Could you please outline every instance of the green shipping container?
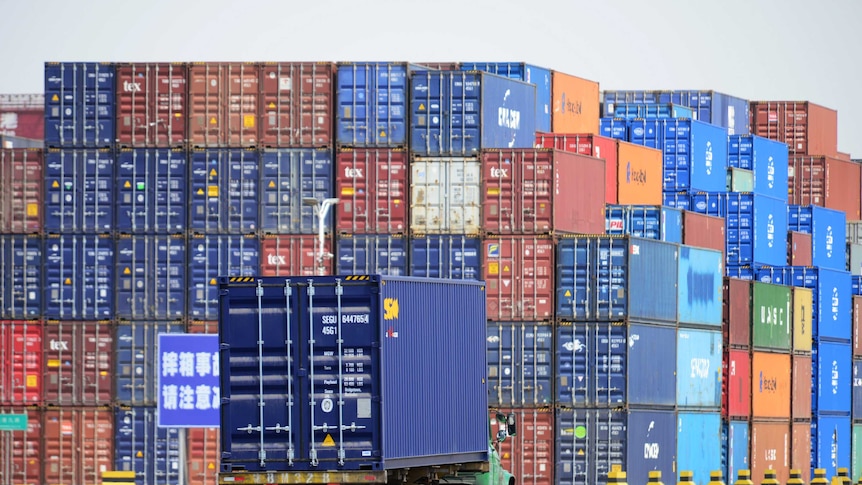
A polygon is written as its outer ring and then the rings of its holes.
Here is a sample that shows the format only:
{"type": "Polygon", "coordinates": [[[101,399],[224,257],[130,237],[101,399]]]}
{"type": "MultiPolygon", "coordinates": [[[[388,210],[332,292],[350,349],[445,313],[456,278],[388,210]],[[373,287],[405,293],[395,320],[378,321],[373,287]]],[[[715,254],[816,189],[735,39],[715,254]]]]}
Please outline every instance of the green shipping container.
{"type": "Polygon", "coordinates": [[[852,478],[852,483],[857,483],[862,475],[862,424],[854,424],[852,428],[851,474],[852,478]]]}
{"type": "Polygon", "coordinates": [[[727,190],[730,192],[746,193],[753,192],[754,179],[754,175],[752,171],[738,168],[729,168],[727,175],[727,190]]]}
{"type": "Polygon", "coordinates": [[[756,349],[765,349],[789,351],[791,347],[792,335],[792,306],[791,287],[758,282],[754,282],[752,286],[752,347],[756,349]]]}

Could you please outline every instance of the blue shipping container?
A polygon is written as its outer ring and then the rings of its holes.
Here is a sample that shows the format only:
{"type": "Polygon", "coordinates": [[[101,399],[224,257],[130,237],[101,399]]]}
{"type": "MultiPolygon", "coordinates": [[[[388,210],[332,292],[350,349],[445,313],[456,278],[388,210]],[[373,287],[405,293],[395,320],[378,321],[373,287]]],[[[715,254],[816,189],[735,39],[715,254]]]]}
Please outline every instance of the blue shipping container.
{"type": "Polygon", "coordinates": [[[851,278],[851,286],[853,295],[862,295],[862,276],[857,276],[853,275],[851,278]]]}
{"type": "Polygon", "coordinates": [[[260,273],[260,249],[258,239],[253,236],[203,235],[193,235],[189,241],[187,277],[189,281],[187,308],[191,318],[203,320],[214,320],[218,318],[218,287],[217,278],[221,276],[253,276],[260,273]]]}
{"type": "Polygon", "coordinates": [[[42,284],[41,280],[43,272],[42,239],[39,235],[0,235],[0,297],[3,301],[0,305],[0,318],[7,319],[18,319],[37,318],[41,316],[42,308],[42,284]]]}
{"type": "Polygon", "coordinates": [[[159,428],[157,422],[157,411],[155,407],[118,408],[115,412],[115,432],[114,451],[115,471],[134,471],[136,485],[180,483],[182,463],[180,448],[186,444],[181,442],[179,428],[159,428]]]}
{"type": "Polygon", "coordinates": [[[115,106],[115,66],[110,63],[65,63],[47,62],[44,69],[45,83],[45,126],[44,133],[46,147],[111,147],[115,140],[116,111],[115,106]]]}
{"type": "Polygon", "coordinates": [[[852,408],[851,403],[853,392],[853,379],[852,344],[846,343],[829,342],[821,340],[816,342],[812,347],[812,414],[829,414],[850,415],[852,408]]]}
{"type": "Polygon", "coordinates": [[[708,408],[717,410],[721,407],[722,375],[722,359],[723,355],[722,332],[718,330],[700,330],[684,328],[679,328],[678,332],[677,353],[676,392],[678,408],[708,408]]]}
{"type": "Polygon", "coordinates": [[[258,151],[251,149],[214,149],[196,149],[190,153],[190,172],[189,217],[191,230],[203,233],[244,233],[254,231],[258,228],[259,181],[259,160],[258,151]]]}
{"type": "Polygon", "coordinates": [[[746,421],[722,421],[722,465],[721,470],[728,482],[735,479],[738,475],[738,470],[750,470],[749,453],[749,423],[746,421]]]}
{"type": "Polygon", "coordinates": [[[721,417],[719,411],[713,412],[677,412],[677,470],[683,470],[692,471],[694,483],[708,483],[711,471],[721,469],[721,417]]]}
{"type": "Polygon", "coordinates": [[[556,386],[556,402],[561,405],[583,407],[618,407],[628,405],[661,406],[674,406],[676,402],[676,332],[674,328],[654,325],[634,324],[623,325],[593,322],[570,324],[561,321],[557,327],[555,366],[556,386]]]}
{"type": "Polygon", "coordinates": [[[639,118],[646,119],[659,119],[674,118],[697,119],[693,109],[689,107],[675,104],[662,104],[654,103],[648,104],[626,103],[614,104],[614,112],[608,115],[615,118],[628,119],[635,119],[639,118]]]}
{"type": "MultiPolygon", "coordinates": [[[[460,67],[462,71],[484,71],[536,85],[536,131],[551,132],[551,118],[553,110],[552,97],[552,81],[551,70],[529,64],[513,62],[493,63],[482,62],[484,63],[462,63],[460,67]]],[[[565,92],[562,101],[565,106],[565,92]]]]}
{"type": "Polygon", "coordinates": [[[487,348],[489,405],[495,406],[526,408],[554,405],[554,396],[552,388],[553,378],[554,331],[552,324],[537,322],[487,322],[487,348]]]}
{"type": "Polygon", "coordinates": [[[686,192],[663,191],[663,206],[675,208],[679,210],[690,210],[691,202],[691,196],[686,192]]]}
{"type": "Polygon", "coordinates": [[[486,316],[484,283],[460,280],[376,276],[306,277],[293,281],[286,278],[221,278],[219,288],[220,385],[222,400],[220,414],[222,434],[221,469],[228,472],[238,466],[250,471],[307,470],[374,470],[488,460],[489,432],[486,374],[486,316]],[[287,454],[292,444],[296,454],[293,465],[288,465],[287,454]],[[311,465],[310,455],[315,452],[320,466],[311,465]],[[347,373],[342,380],[331,369],[340,369],[347,373]],[[292,421],[292,433],[279,432],[292,421]],[[338,454],[344,453],[344,466],[338,466],[338,454]]]}
{"type": "MultiPolygon", "coordinates": [[[[599,134],[602,136],[624,141],[628,141],[629,137],[628,124],[628,120],[621,118],[600,118],[600,129],[599,134]]],[[[659,148],[657,142],[653,148],[659,148]]]]}
{"type": "Polygon", "coordinates": [[[163,319],[184,318],[186,314],[186,294],[188,290],[186,274],[187,268],[185,235],[141,236],[120,235],[116,240],[116,315],[121,318],[134,319],[163,319]]]}
{"type": "Polygon", "coordinates": [[[405,147],[407,143],[409,72],[413,67],[405,63],[371,62],[367,63],[344,63],[338,65],[336,79],[337,86],[336,95],[337,110],[336,117],[336,141],[339,146],[356,147],[405,147]]]}
{"type": "Polygon", "coordinates": [[[826,472],[826,476],[830,477],[835,476],[838,467],[850,468],[851,440],[852,426],[850,416],[830,416],[813,414],[811,422],[811,447],[812,451],[811,462],[812,468],[823,468],[826,472]]]}
{"type": "Polygon", "coordinates": [[[681,245],[679,255],[679,271],[678,282],[679,292],[678,301],[679,307],[678,312],[680,324],[696,324],[720,327],[722,323],[723,291],[723,256],[721,252],[715,250],[681,245]]]}
{"type": "MultiPolygon", "coordinates": [[[[304,204],[302,199],[311,198],[321,200],[334,197],[333,158],[332,151],[327,149],[274,149],[261,151],[261,169],[262,173],[260,209],[260,225],[263,232],[274,234],[318,234],[317,219],[313,207],[304,204]]],[[[332,229],[333,211],[339,209],[335,205],[325,219],[325,225],[328,230],[332,229]]]]}
{"type": "Polygon", "coordinates": [[[410,276],[422,277],[482,280],[481,252],[481,240],[478,236],[460,235],[427,235],[410,237],[410,276]]]}
{"type": "Polygon", "coordinates": [[[750,266],[737,266],[727,265],[726,268],[725,273],[727,277],[748,280],[753,280],[755,277],[755,269],[750,266]]]}
{"type": "Polygon", "coordinates": [[[682,213],[680,209],[668,207],[641,205],[606,205],[605,213],[606,217],[606,233],[612,235],[628,235],[642,238],[653,239],[676,243],[682,243],[682,213]]]}
{"type": "Polygon", "coordinates": [[[112,237],[105,235],[49,235],[45,238],[42,288],[44,292],[44,317],[59,319],[98,319],[113,318],[115,289],[114,279],[115,263],[115,244],[112,237]]]}
{"type": "Polygon", "coordinates": [[[118,198],[116,204],[116,229],[121,232],[134,233],[182,233],[187,229],[188,193],[187,154],[183,149],[123,149],[117,154],[116,187],[118,198]]]}
{"type": "Polygon", "coordinates": [[[843,211],[835,210],[813,205],[804,206],[796,205],[788,205],[788,230],[812,234],[812,266],[843,271],[847,270],[846,247],[846,215],[843,211]]]}
{"type": "Polygon", "coordinates": [[[412,152],[422,156],[475,156],[481,149],[494,148],[532,148],[535,144],[536,120],[534,115],[536,108],[536,89],[535,85],[483,72],[441,71],[415,73],[412,79],[411,96],[411,110],[412,120],[410,146],[412,152]]]}
{"type": "Polygon", "coordinates": [[[556,286],[557,317],[579,321],[622,321],[626,319],[675,325],[677,320],[677,309],[678,245],[654,240],[630,237],[602,236],[568,236],[560,239],[557,245],[556,286]]]}
{"type": "Polygon", "coordinates": [[[613,116],[617,104],[622,103],[649,104],[663,104],[672,103],[694,108],[696,114],[695,118],[727,129],[730,135],[736,134],[743,135],[750,133],[749,121],[749,101],[744,99],[713,91],[685,90],[676,91],[605,91],[603,95],[603,107],[602,116],[613,116]]]}
{"type": "Polygon", "coordinates": [[[156,406],[158,402],[158,376],[157,372],[158,350],[158,333],[184,333],[184,326],[182,320],[156,322],[152,321],[121,321],[116,325],[115,382],[115,396],[118,404],[132,406],[156,406]]]}
{"type": "Polygon", "coordinates": [[[93,150],[65,149],[51,149],[45,154],[44,228],[45,232],[68,233],[106,233],[112,231],[114,222],[115,198],[114,194],[115,160],[113,151],[105,149],[93,150]]]}
{"type": "Polygon", "coordinates": [[[853,358],[853,365],[852,388],[852,417],[854,421],[862,420],[862,360],[853,358]]]}
{"type": "Polygon", "coordinates": [[[337,274],[380,274],[396,276],[406,276],[408,272],[407,264],[408,248],[407,240],[400,235],[339,235],[337,243],[337,274]]]}
{"type": "Polygon", "coordinates": [[[728,167],[738,168],[753,171],[753,192],[762,195],[778,199],[786,199],[788,192],[788,148],[787,144],[754,135],[730,135],[728,139],[728,167]]]}

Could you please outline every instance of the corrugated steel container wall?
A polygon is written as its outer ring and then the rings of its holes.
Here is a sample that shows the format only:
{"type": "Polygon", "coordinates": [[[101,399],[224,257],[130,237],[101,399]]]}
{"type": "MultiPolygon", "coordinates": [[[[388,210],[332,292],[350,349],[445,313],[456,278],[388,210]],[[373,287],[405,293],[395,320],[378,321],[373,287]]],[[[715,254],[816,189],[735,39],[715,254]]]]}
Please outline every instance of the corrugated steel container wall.
{"type": "MultiPolygon", "coordinates": [[[[261,163],[258,151],[249,149],[197,149],[189,153],[189,229],[200,233],[245,233],[257,230],[259,226],[258,204],[266,211],[266,203],[260,203],[261,193],[261,182],[260,177],[261,163]]],[[[268,179],[264,178],[263,183],[266,184],[268,179]]]]}
{"type": "Polygon", "coordinates": [[[663,200],[663,174],[662,151],[630,143],[619,141],[618,146],[618,164],[615,179],[617,183],[618,203],[623,204],[644,204],[661,205],[663,200]]]}
{"type": "Polygon", "coordinates": [[[812,261],[814,266],[842,271],[847,270],[846,253],[846,216],[844,212],[812,205],[806,206],[788,205],[788,226],[790,230],[808,233],[812,234],[812,261]]]}
{"type": "Polygon", "coordinates": [[[43,93],[33,94],[0,94],[0,139],[7,137],[16,137],[33,140],[44,140],[45,112],[45,98],[43,93]]]}
{"type": "Polygon", "coordinates": [[[802,422],[793,422],[791,425],[790,467],[801,471],[801,476],[803,480],[809,480],[811,476],[811,459],[812,455],[811,440],[811,424],[809,420],[802,422]]]}
{"type": "Polygon", "coordinates": [[[38,318],[42,311],[42,291],[43,257],[42,238],[37,235],[0,235],[0,302],[0,318],[38,318]]]}
{"type": "Polygon", "coordinates": [[[749,421],[722,421],[722,459],[723,461],[721,470],[724,477],[727,477],[727,481],[731,481],[738,476],[738,470],[750,470],[749,449],[750,440],[749,437],[749,421]]]}
{"type": "Polygon", "coordinates": [[[554,458],[555,446],[555,414],[553,409],[534,409],[503,408],[490,410],[492,434],[498,429],[500,424],[496,420],[496,412],[499,411],[506,415],[514,413],[518,428],[516,435],[509,437],[499,445],[499,450],[502,466],[515,476],[517,483],[528,485],[555,485],[554,475],[555,463],[554,458]]]}
{"type": "MultiPolygon", "coordinates": [[[[397,276],[408,276],[408,240],[400,234],[390,235],[353,235],[343,234],[338,237],[336,253],[337,267],[336,274],[381,274],[397,276]]],[[[478,253],[478,247],[474,250],[478,253]]],[[[264,276],[272,276],[270,273],[264,276]]]]}
{"type": "Polygon", "coordinates": [[[691,196],[686,192],[681,192],[663,191],[662,202],[663,206],[673,207],[682,210],[690,210],[691,206],[691,196]]]}
{"type": "Polygon", "coordinates": [[[791,419],[791,355],[784,353],[763,352],[755,351],[751,355],[752,362],[751,366],[752,384],[752,415],[753,419],[768,418],[775,418],[787,420],[791,419]]]}
{"type": "Polygon", "coordinates": [[[852,364],[853,368],[851,410],[851,416],[854,421],[862,420],[862,360],[855,358],[853,358],[852,364]]]}
{"type": "Polygon", "coordinates": [[[44,327],[43,340],[44,390],[44,402],[49,405],[72,406],[92,406],[107,405],[113,403],[113,375],[115,358],[114,345],[114,330],[111,320],[76,322],[47,320],[44,327]]]}
{"type": "Polygon", "coordinates": [[[0,189],[0,230],[4,233],[39,233],[42,228],[43,191],[43,173],[44,151],[40,149],[29,149],[25,148],[7,149],[0,146],[0,178],[4,181],[0,189]]]}
{"type": "Polygon", "coordinates": [[[119,235],[116,239],[116,317],[131,319],[160,319],[183,318],[186,314],[186,294],[188,287],[186,274],[188,266],[186,258],[187,246],[184,235],[142,236],[119,235]]]}
{"type": "MultiPolygon", "coordinates": [[[[500,63],[488,62],[477,62],[473,63],[461,63],[460,69],[464,71],[484,71],[536,85],[536,108],[535,115],[537,131],[556,131],[593,132],[582,128],[571,130],[556,130],[556,117],[558,113],[558,103],[561,96],[565,104],[566,97],[563,93],[568,87],[569,100],[573,102],[572,98],[589,97],[589,93],[581,93],[568,83],[576,82],[576,78],[544,68],[529,64],[514,62],[504,62],[500,63]]],[[[598,86],[596,82],[596,112],[598,107],[598,86]]]]}
{"type": "Polygon", "coordinates": [[[188,66],[183,63],[124,63],[116,66],[116,110],[117,114],[116,129],[117,144],[121,147],[180,147],[187,141],[187,117],[188,66]]]}
{"type": "Polygon", "coordinates": [[[661,471],[663,476],[674,477],[674,462],[676,458],[676,443],[677,439],[675,426],[676,412],[668,410],[633,410],[628,411],[627,434],[627,453],[625,469],[631,478],[631,483],[643,483],[644,477],[648,477],[650,471],[661,471]]]}
{"type": "Polygon", "coordinates": [[[487,326],[487,372],[489,399],[489,405],[525,408],[533,408],[554,405],[553,381],[554,353],[554,329],[552,324],[540,322],[489,322],[487,326]]]}
{"type": "Polygon", "coordinates": [[[755,270],[751,266],[745,265],[727,265],[726,270],[726,276],[733,278],[748,280],[755,280],[755,270]]]}
{"type": "Polygon", "coordinates": [[[848,217],[847,220],[846,234],[848,243],[858,244],[862,244],[862,221],[855,221],[848,217]]]}
{"type": "Polygon", "coordinates": [[[679,408],[714,408],[717,412],[721,405],[722,358],[723,354],[722,337],[720,330],[699,330],[684,328],[678,328],[676,386],[676,403],[679,408]]]}
{"type": "Polygon", "coordinates": [[[115,386],[113,395],[117,404],[132,406],[156,406],[158,398],[158,376],[157,372],[158,350],[158,333],[183,333],[185,328],[181,320],[174,321],[121,321],[116,325],[115,336],[116,345],[114,357],[115,367],[115,386]]]}
{"type": "Polygon", "coordinates": [[[791,431],[788,421],[775,422],[759,421],[754,420],[751,424],[750,458],[751,468],[751,476],[759,478],[764,476],[765,470],[774,470],[779,483],[785,483],[789,477],[791,431]]]}
{"type": "Polygon", "coordinates": [[[812,349],[812,414],[845,414],[849,416],[851,412],[852,390],[852,376],[853,370],[850,344],[824,341],[820,340],[812,349]]]}
{"type": "Polygon", "coordinates": [[[822,468],[826,470],[826,476],[833,477],[836,473],[838,467],[850,467],[851,441],[851,418],[847,416],[829,416],[816,414],[812,416],[810,431],[811,435],[811,460],[812,468],[822,468]]]}
{"type": "Polygon", "coordinates": [[[752,285],[751,322],[751,337],[752,347],[756,349],[772,349],[780,351],[790,351],[792,339],[792,313],[793,305],[791,287],[755,281],[752,285]]]}
{"type": "Polygon", "coordinates": [[[804,355],[792,354],[791,385],[790,403],[791,407],[791,417],[793,420],[810,419],[812,407],[812,361],[810,355],[804,355]]]}
{"type": "MultiPolygon", "coordinates": [[[[2,134],[3,129],[0,129],[0,148],[5,149],[44,149],[44,141],[41,139],[34,139],[2,134]]],[[[0,108],[0,123],[2,123],[2,118],[4,114],[0,108]]],[[[42,120],[40,117],[39,121],[41,124],[42,120]]]]}
{"type": "Polygon", "coordinates": [[[628,103],[617,103],[613,105],[614,111],[610,116],[615,118],[632,119],[653,119],[676,118],[697,119],[694,109],[689,107],[670,103],[666,104],[652,103],[648,104],[628,103]]]}
{"type": "Polygon", "coordinates": [[[573,236],[560,239],[557,244],[557,254],[555,291],[557,296],[556,317],[581,321],[621,321],[627,319],[648,322],[659,322],[675,325],[677,320],[678,294],[677,282],[678,274],[678,245],[653,240],[629,237],[599,236],[573,236]]]}
{"type": "Polygon", "coordinates": [[[856,162],[848,162],[824,156],[809,156],[799,155],[790,157],[789,182],[789,195],[787,199],[789,203],[801,205],[811,204],[845,212],[848,220],[859,220],[862,201],[860,186],[862,182],[862,165],[856,162]]]}
{"type": "Polygon", "coordinates": [[[188,72],[188,128],[187,137],[191,146],[196,148],[211,147],[244,147],[255,146],[259,143],[260,93],[259,65],[252,63],[226,62],[202,62],[190,64],[188,72]]]}
{"type": "Polygon", "coordinates": [[[846,244],[846,265],[845,269],[850,272],[854,276],[862,275],[862,244],[846,244]]]}
{"type": "Polygon", "coordinates": [[[44,410],[42,428],[43,436],[43,453],[42,460],[44,464],[43,483],[57,484],[66,483],[101,483],[101,472],[114,469],[114,419],[113,412],[107,408],[77,408],[62,407],[44,410]]]}
{"type": "Polygon", "coordinates": [[[42,405],[43,393],[43,371],[42,367],[43,353],[43,327],[41,322],[37,320],[0,320],[0,359],[4,364],[0,369],[0,405],[42,405]]]}
{"type": "Polygon", "coordinates": [[[157,411],[155,407],[133,407],[115,409],[114,471],[135,471],[135,483],[139,485],[178,483],[181,476],[180,430],[176,428],[162,428],[158,426],[157,411]]]}
{"type": "Polygon", "coordinates": [[[788,232],[788,261],[791,265],[798,266],[813,266],[812,257],[813,246],[812,235],[792,230],[788,232]]]}
{"type": "Polygon", "coordinates": [[[115,140],[116,113],[115,108],[115,65],[110,63],[71,63],[46,62],[44,70],[45,80],[45,141],[47,147],[111,147],[115,140]]]}
{"type": "Polygon", "coordinates": [[[784,143],[753,135],[730,135],[728,139],[728,166],[753,171],[753,192],[773,198],[784,199],[788,190],[788,147],[784,143]]]}
{"type": "Polygon", "coordinates": [[[186,480],[189,485],[214,485],[218,483],[217,476],[220,450],[219,441],[219,428],[191,428],[186,430],[187,439],[186,444],[187,448],[186,455],[186,480]]]}
{"type": "MultiPolygon", "coordinates": [[[[249,470],[286,470],[288,441],[273,428],[277,423],[298,422],[305,428],[296,435],[311,436],[316,444],[331,438],[337,446],[316,448],[321,467],[335,467],[339,448],[347,454],[344,469],[356,470],[363,466],[385,469],[416,466],[488,460],[488,428],[486,372],[486,316],[483,304],[484,284],[468,281],[370,276],[310,277],[301,283],[292,283],[287,293],[285,278],[259,278],[260,286],[220,279],[221,429],[234,430],[250,422],[268,429],[262,435],[239,430],[222,435],[221,471],[229,471],[239,464],[249,470]],[[356,423],[356,430],[346,434],[312,429],[312,423],[332,422],[325,403],[311,411],[313,419],[299,419],[308,413],[309,397],[333,378],[329,373],[306,372],[301,364],[294,369],[283,367],[285,353],[297,361],[335,367],[345,360],[363,365],[364,371],[347,366],[348,378],[328,395],[335,401],[345,401],[337,422],[356,423]],[[240,383],[245,379],[260,380],[256,357],[262,353],[263,390],[240,383]],[[311,326],[283,324],[286,307],[301,322],[319,322],[311,326]],[[258,420],[259,402],[270,402],[272,410],[258,420]],[[253,309],[261,308],[272,317],[259,321],[253,309]],[[267,460],[261,463],[258,453],[262,441],[267,460]],[[430,408],[423,404],[432,399],[438,404],[430,408]],[[386,412],[382,413],[381,402],[386,402],[386,412]],[[464,401],[476,404],[465,409],[464,401]],[[285,402],[286,394],[296,397],[285,402]],[[254,296],[260,287],[263,295],[254,296]],[[341,353],[342,337],[346,347],[341,353]]],[[[292,470],[309,469],[309,450],[300,446],[292,470]]]]}
{"type": "MultiPolygon", "coordinates": [[[[317,220],[313,208],[304,204],[302,199],[313,198],[320,200],[334,196],[333,164],[332,151],[328,149],[281,149],[260,151],[260,167],[261,174],[260,193],[260,228],[264,233],[299,234],[317,234],[317,220]]],[[[331,230],[334,218],[331,210],[325,219],[325,227],[331,230]]],[[[334,211],[340,211],[340,207],[335,207],[334,211]]]]}
{"type": "MultiPolygon", "coordinates": [[[[260,276],[283,276],[296,275],[309,276],[318,274],[319,266],[318,262],[319,242],[317,236],[309,235],[266,235],[261,239],[260,254],[260,276]]],[[[325,258],[323,264],[325,274],[333,274],[334,259],[325,258]]],[[[324,242],[324,251],[328,254],[333,253],[331,237],[325,235],[324,242]]],[[[365,274],[373,274],[375,271],[365,271],[365,274]]],[[[341,264],[339,248],[339,266],[341,264]]],[[[350,270],[342,274],[352,273],[350,270]]]]}
{"type": "Polygon", "coordinates": [[[754,172],[747,170],[736,168],[728,168],[727,179],[727,191],[732,192],[741,192],[746,193],[755,191],[754,186],[754,172]]]}
{"type": "Polygon", "coordinates": [[[186,327],[187,333],[196,334],[214,334],[218,333],[218,321],[200,320],[189,320],[186,327]]]}
{"type": "Polygon", "coordinates": [[[723,358],[722,395],[722,416],[724,417],[748,419],[751,415],[751,357],[748,350],[730,349],[725,349],[723,358]]]}
{"type": "Polygon", "coordinates": [[[680,324],[695,325],[706,325],[720,328],[722,323],[723,285],[723,259],[722,252],[711,249],[699,248],[682,245],[679,249],[678,278],[678,319],[680,324]]]}
{"type": "Polygon", "coordinates": [[[410,192],[410,233],[421,234],[449,233],[460,234],[479,234],[481,228],[482,196],[481,190],[482,172],[482,165],[479,158],[415,158],[411,163],[410,192]]]}
{"type": "Polygon", "coordinates": [[[725,334],[724,339],[727,346],[733,348],[750,348],[751,299],[750,295],[752,282],[746,280],[728,277],[724,279],[724,288],[723,323],[722,328],[725,334]]]}
{"type": "MultiPolygon", "coordinates": [[[[557,133],[583,133],[598,134],[598,122],[600,115],[599,83],[556,71],[552,73],[552,99],[553,111],[550,130],[557,133]]],[[[541,129],[541,121],[538,128],[541,129]]]]}
{"type": "Polygon", "coordinates": [[[601,407],[614,408],[628,405],[673,407],[676,402],[676,330],[670,327],[630,323],[622,324],[599,322],[575,323],[559,322],[556,328],[555,357],[555,375],[556,381],[555,402],[560,405],[576,407],[601,407]]]}
{"type": "Polygon", "coordinates": [[[813,294],[813,290],[805,288],[795,287],[792,290],[793,306],[793,337],[792,350],[795,352],[810,352],[812,343],[813,294]]]}
{"type": "Polygon", "coordinates": [[[851,461],[850,477],[854,484],[856,482],[862,477],[862,424],[852,423],[851,461]]]}
{"type": "Polygon", "coordinates": [[[482,240],[478,236],[456,235],[418,235],[410,238],[409,247],[409,272],[410,276],[425,277],[482,280],[482,240]]]}
{"type": "Polygon", "coordinates": [[[115,153],[110,149],[90,150],[68,149],[49,149],[45,156],[44,181],[44,222],[43,227],[46,232],[71,233],[106,233],[114,229],[115,195],[115,153]]]}
{"type": "MultiPolygon", "coordinates": [[[[599,121],[599,134],[603,136],[608,137],[622,141],[627,141],[629,138],[629,120],[613,118],[603,117],[599,121]]],[[[658,143],[650,143],[651,147],[661,149],[658,143]]]]}
{"type": "Polygon", "coordinates": [[[604,160],[569,152],[536,148],[512,150],[485,150],[481,151],[482,169],[482,230],[495,234],[538,234],[577,233],[594,234],[603,232],[605,164],[604,160]]]}
{"type": "Polygon", "coordinates": [[[618,172],[617,165],[618,153],[617,140],[611,138],[589,134],[576,134],[548,133],[536,132],[536,147],[551,148],[586,155],[605,160],[605,203],[610,204],[618,204],[618,199],[618,172]]]}
{"type": "Polygon", "coordinates": [[[862,356],[862,296],[856,295],[852,295],[852,328],[853,356],[862,356]]]}
{"type": "Polygon", "coordinates": [[[337,209],[336,231],[354,234],[373,233],[387,234],[407,232],[409,199],[408,188],[409,161],[405,150],[397,149],[343,149],[336,154],[335,185],[335,196],[340,199],[337,209]]]}
{"type": "Polygon", "coordinates": [[[622,90],[620,91],[604,91],[603,98],[604,107],[602,116],[613,116],[616,104],[623,103],[650,104],[659,103],[672,103],[695,108],[696,114],[695,118],[709,123],[727,128],[730,134],[749,134],[749,101],[729,95],[714,91],[687,90],[655,91],[622,90]]]}
{"type": "Polygon", "coordinates": [[[49,235],[44,238],[42,291],[43,291],[43,316],[48,318],[85,319],[111,318],[114,314],[115,286],[114,282],[115,260],[115,242],[111,236],[79,235],[49,235]]]}
{"type": "Polygon", "coordinates": [[[259,140],[262,147],[314,147],[331,146],[333,142],[333,121],[335,106],[334,86],[335,65],[327,62],[307,63],[268,62],[261,64],[259,86],[261,91],[260,126],[259,140]]]}
{"type": "Polygon", "coordinates": [[[187,274],[189,285],[187,306],[189,318],[214,320],[218,318],[218,293],[217,278],[221,276],[257,276],[261,270],[259,240],[253,236],[213,236],[193,235],[188,242],[189,246],[188,256],[189,268],[187,274]]]}
{"type": "Polygon", "coordinates": [[[816,338],[838,339],[844,341],[848,341],[852,338],[851,317],[851,296],[850,274],[846,272],[819,268],[792,267],[792,286],[799,286],[813,289],[813,302],[812,335],[816,338]]]}
{"type": "Polygon", "coordinates": [[[116,220],[115,227],[118,231],[130,233],[181,233],[187,229],[189,187],[187,151],[180,149],[122,149],[117,154],[116,183],[117,199],[115,205],[116,220]]]}
{"type": "Polygon", "coordinates": [[[547,320],[554,317],[554,262],[555,256],[554,241],[549,238],[540,236],[504,236],[498,237],[488,236],[482,239],[483,279],[487,285],[487,315],[490,321],[532,321],[547,320]]]}
{"type": "Polygon", "coordinates": [[[712,249],[722,252],[722,263],[725,261],[724,256],[726,241],[726,222],[723,217],[712,216],[686,210],[682,215],[683,238],[682,242],[686,245],[712,249]]]}
{"type": "Polygon", "coordinates": [[[862,276],[851,276],[851,290],[853,295],[862,295],[862,276]]]}
{"type": "Polygon", "coordinates": [[[410,96],[409,78],[412,67],[405,63],[339,63],[337,67],[336,84],[336,142],[341,147],[406,147],[408,142],[407,136],[408,126],[408,96],[410,96]]]}
{"type": "Polygon", "coordinates": [[[752,101],[750,105],[751,128],[752,134],[786,143],[791,154],[803,154],[835,156],[837,152],[837,111],[808,102],[776,101],[752,101]]]}
{"type": "Polygon", "coordinates": [[[605,205],[605,233],[611,235],[630,235],[635,237],[659,240],[669,242],[680,243],[682,238],[682,211],[673,208],[658,206],[634,205],[605,205]]]}
{"type": "Polygon", "coordinates": [[[0,468],[0,484],[7,485],[37,485],[42,483],[42,472],[41,411],[35,407],[7,407],[0,410],[0,417],[4,414],[27,414],[27,430],[15,431],[4,431],[0,436],[0,456],[3,464],[0,468]]]}
{"type": "MultiPolygon", "coordinates": [[[[679,411],[677,417],[677,454],[676,469],[692,471],[696,482],[703,483],[712,471],[721,469],[721,419],[719,412],[685,412],[679,411]]],[[[674,477],[675,473],[671,473],[668,477],[674,477]]]]}
{"type": "Polygon", "coordinates": [[[420,156],[476,156],[479,150],[489,148],[530,148],[534,146],[536,127],[536,86],[531,84],[484,72],[439,71],[435,72],[418,72],[413,74],[410,101],[411,109],[410,150],[420,156]]]}

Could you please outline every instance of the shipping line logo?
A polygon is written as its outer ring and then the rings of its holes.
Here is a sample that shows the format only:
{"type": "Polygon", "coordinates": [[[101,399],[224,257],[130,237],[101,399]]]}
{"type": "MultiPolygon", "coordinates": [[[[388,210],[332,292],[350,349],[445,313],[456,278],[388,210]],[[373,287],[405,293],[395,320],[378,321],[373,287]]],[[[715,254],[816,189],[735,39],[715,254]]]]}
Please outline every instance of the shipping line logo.
{"type": "Polygon", "coordinates": [[[573,102],[566,99],[566,95],[564,91],[561,96],[560,103],[560,111],[563,113],[569,113],[573,115],[577,116],[582,114],[582,103],[579,99],[573,102]]]}
{"type": "Polygon", "coordinates": [[[827,226],[826,239],[826,252],[827,258],[832,258],[833,246],[833,230],[831,225],[827,226]]]}
{"type": "Polygon", "coordinates": [[[775,244],[775,219],[774,214],[771,213],[768,215],[766,228],[767,230],[767,245],[769,248],[773,248],[775,244]]]}
{"type": "Polygon", "coordinates": [[[517,133],[520,129],[521,114],[519,110],[513,109],[506,107],[506,103],[511,94],[511,90],[507,89],[503,97],[502,105],[498,109],[498,125],[502,128],[512,129],[511,139],[508,144],[508,148],[511,148],[515,146],[517,138],[517,133]]]}
{"type": "Polygon", "coordinates": [[[647,181],[646,178],[646,171],[642,169],[637,169],[632,172],[631,162],[627,162],[626,171],[626,183],[629,184],[633,181],[638,185],[645,185],[647,181]]]}
{"type": "Polygon", "coordinates": [[[769,155],[767,165],[767,185],[769,189],[773,189],[775,184],[775,167],[774,158],[769,155]]]}
{"type": "Polygon", "coordinates": [[[707,175],[711,175],[713,167],[713,158],[712,145],[711,141],[707,141],[706,147],[705,158],[705,166],[707,175]]]}

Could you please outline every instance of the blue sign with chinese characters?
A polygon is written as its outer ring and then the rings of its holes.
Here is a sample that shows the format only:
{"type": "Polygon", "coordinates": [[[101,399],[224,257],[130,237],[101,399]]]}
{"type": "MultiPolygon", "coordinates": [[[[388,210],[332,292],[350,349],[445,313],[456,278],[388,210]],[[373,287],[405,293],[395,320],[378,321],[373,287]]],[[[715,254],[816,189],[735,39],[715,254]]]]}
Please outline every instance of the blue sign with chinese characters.
{"type": "Polygon", "coordinates": [[[158,423],[160,427],[218,427],[220,398],[219,375],[218,334],[159,334],[158,367],[159,378],[158,389],[158,423]]]}

